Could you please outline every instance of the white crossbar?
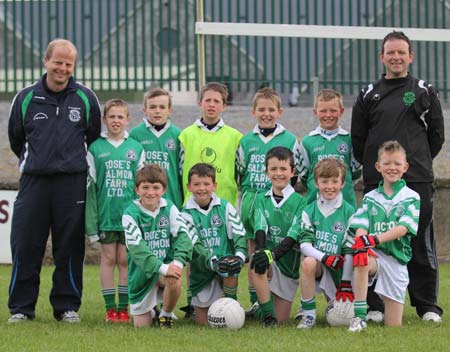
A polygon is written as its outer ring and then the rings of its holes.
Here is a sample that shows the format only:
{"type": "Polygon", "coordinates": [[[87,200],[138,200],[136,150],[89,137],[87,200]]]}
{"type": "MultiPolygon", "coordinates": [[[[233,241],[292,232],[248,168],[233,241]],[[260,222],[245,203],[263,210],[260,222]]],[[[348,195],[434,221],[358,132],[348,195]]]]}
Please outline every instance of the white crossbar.
{"type": "Polygon", "coordinates": [[[274,24],[248,23],[203,22],[196,22],[195,27],[196,34],[209,35],[224,35],[247,36],[264,36],[316,38],[341,39],[365,39],[378,40],[383,39],[385,35],[394,30],[401,30],[413,41],[427,41],[450,42],[450,29],[410,28],[378,27],[346,26],[332,26],[310,25],[274,24]]]}

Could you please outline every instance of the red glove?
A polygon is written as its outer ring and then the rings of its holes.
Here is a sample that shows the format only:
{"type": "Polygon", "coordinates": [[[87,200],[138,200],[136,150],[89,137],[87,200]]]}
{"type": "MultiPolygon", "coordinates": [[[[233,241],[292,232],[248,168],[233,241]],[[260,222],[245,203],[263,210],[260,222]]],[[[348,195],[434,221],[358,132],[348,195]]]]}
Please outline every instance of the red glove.
{"type": "Polygon", "coordinates": [[[354,294],[352,290],[351,282],[343,280],[343,281],[338,285],[336,295],[336,300],[342,300],[344,303],[347,299],[351,302],[355,301],[354,300],[354,294]]]}
{"type": "Polygon", "coordinates": [[[343,256],[339,255],[324,255],[321,261],[322,261],[327,268],[334,270],[339,270],[343,265],[345,260],[343,256]]]}
{"type": "Polygon", "coordinates": [[[356,238],[354,243],[352,247],[352,249],[356,250],[364,248],[369,248],[376,247],[377,244],[379,244],[379,240],[376,236],[368,235],[363,235],[356,238]]]}
{"type": "Polygon", "coordinates": [[[359,266],[367,266],[369,262],[369,258],[368,260],[369,255],[376,258],[379,257],[370,249],[363,248],[354,253],[353,258],[353,265],[354,267],[359,266]]]}

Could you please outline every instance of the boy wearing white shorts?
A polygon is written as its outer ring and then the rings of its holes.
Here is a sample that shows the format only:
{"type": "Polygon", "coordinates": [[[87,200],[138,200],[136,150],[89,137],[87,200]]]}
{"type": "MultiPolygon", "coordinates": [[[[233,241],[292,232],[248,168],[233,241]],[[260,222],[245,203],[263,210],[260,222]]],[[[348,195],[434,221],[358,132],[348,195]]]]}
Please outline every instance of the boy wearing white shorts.
{"type": "Polygon", "coordinates": [[[265,165],[266,173],[272,184],[271,188],[266,192],[258,194],[255,203],[254,223],[255,249],[250,266],[252,271],[253,281],[259,303],[263,327],[272,327],[289,319],[292,304],[298,285],[300,261],[300,250],[293,248],[288,249],[282,257],[275,259],[271,251],[284,240],[295,223],[300,220],[302,212],[306,204],[306,199],[296,192],[289,182],[295,173],[294,157],[292,151],[287,148],[279,146],[269,150],[265,159],[265,165]]]}
{"type": "Polygon", "coordinates": [[[156,164],[149,164],[137,172],[135,180],[135,190],[140,199],[132,202],[125,211],[122,220],[128,252],[128,265],[130,312],[133,317],[134,327],[150,326],[154,317],[154,308],[158,303],[163,302],[162,310],[159,315],[159,324],[161,328],[171,328],[173,324],[173,312],[181,292],[181,279],[183,267],[192,255],[192,246],[186,225],[177,208],[170,200],[163,199],[162,197],[167,188],[167,177],[165,171],[156,164]]]}
{"type": "Polygon", "coordinates": [[[186,204],[181,213],[187,225],[193,245],[193,253],[190,272],[189,283],[192,294],[192,303],[194,307],[196,323],[204,325],[208,323],[207,317],[208,309],[214,301],[224,296],[230,298],[237,299],[238,276],[247,257],[247,250],[244,227],[236,210],[229,202],[216,196],[214,192],[217,186],[215,169],[211,164],[197,163],[189,170],[187,188],[192,195],[187,200],[186,204]]]}
{"type": "Polygon", "coordinates": [[[349,331],[358,332],[367,329],[366,317],[367,313],[367,288],[376,278],[375,292],[383,298],[385,305],[384,325],[395,326],[402,325],[403,307],[407,288],[409,281],[407,265],[412,255],[412,250],[410,244],[411,237],[416,235],[418,226],[420,207],[420,196],[408,187],[402,177],[408,168],[405,150],[397,141],[387,141],[382,144],[378,151],[378,159],[375,166],[383,178],[378,187],[365,195],[359,208],[350,223],[348,235],[355,237],[352,248],[355,252],[353,257],[354,273],[354,292],[355,296],[354,307],[355,317],[350,324],[349,331]]]}

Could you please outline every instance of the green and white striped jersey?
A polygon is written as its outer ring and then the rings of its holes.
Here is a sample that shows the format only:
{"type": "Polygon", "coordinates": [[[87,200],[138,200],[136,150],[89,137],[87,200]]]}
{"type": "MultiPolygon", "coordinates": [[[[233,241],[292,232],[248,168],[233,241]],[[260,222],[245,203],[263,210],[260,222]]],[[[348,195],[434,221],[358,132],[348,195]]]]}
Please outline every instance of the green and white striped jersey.
{"type": "Polygon", "coordinates": [[[296,168],[299,168],[299,147],[296,136],[287,130],[282,125],[277,124],[276,128],[272,135],[266,137],[261,134],[257,124],[252,131],[247,134],[241,139],[238,150],[238,156],[236,160],[237,169],[239,174],[242,193],[244,193],[249,189],[264,191],[271,187],[271,183],[265,172],[265,158],[268,151],[274,147],[279,146],[283,146],[291,150],[294,154],[296,168]]]}
{"type": "Polygon", "coordinates": [[[171,200],[180,209],[182,205],[182,195],[181,178],[179,166],[180,147],[180,143],[178,138],[180,134],[180,130],[168,120],[164,128],[158,131],[144,118],[142,123],[137,126],[130,131],[130,136],[139,142],[145,150],[145,164],[155,163],[161,166],[166,172],[168,180],[167,190],[163,197],[171,200]]]}
{"type": "Polygon", "coordinates": [[[190,274],[190,287],[194,296],[200,291],[218,274],[211,270],[210,263],[211,258],[215,256],[219,259],[224,256],[238,256],[245,262],[247,255],[247,248],[244,227],[236,210],[228,201],[218,198],[213,192],[211,202],[206,210],[202,209],[195,201],[194,197],[190,196],[187,201],[186,206],[182,209],[181,214],[187,225],[194,248],[191,265],[190,274]]]}
{"type": "Polygon", "coordinates": [[[122,219],[123,212],[126,208],[136,196],[134,189],[134,181],[137,170],[143,167],[144,155],[141,145],[126,134],[124,139],[120,141],[114,141],[107,138],[107,133],[103,132],[100,137],[90,145],[87,155],[87,160],[89,167],[89,172],[86,201],[86,233],[89,235],[95,235],[102,231],[123,231],[121,219],[122,219]]]}
{"type": "Polygon", "coordinates": [[[346,177],[343,192],[344,199],[352,205],[356,207],[356,199],[353,187],[353,180],[358,180],[361,176],[361,164],[354,158],[352,148],[350,134],[341,127],[335,135],[327,135],[319,126],[303,138],[300,144],[300,174],[302,181],[307,188],[307,202],[310,203],[316,199],[317,195],[317,190],[315,186],[313,170],[318,161],[327,158],[335,158],[342,162],[346,167],[346,177]]]}
{"type": "MultiPolygon", "coordinates": [[[[255,204],[254,223],[254,232],[261,230],[266,233],[266,247],[271,250],[280,243],[288,234],[292,226],[296,226],[295,224],[301,220],[301,215],[306,203],[306,199],[296,192],[292,186],[288,185],[283,190],[283,198],[278,204],[273,196],[272,189],[264,193],[258,194],[255,204]]],[[[277,264],[283,274],[290,278],[299,279],[300,253],[299,248],[293,248],[278,260],[277,264]]]]}
{"type": "Polygon", "coordinates": [[[402,179],[392,185],[394,192],[393,196],[388,196],[384,193],[383,186],[383,181],[379,184],[378,188],[366,194],[363,199],[359,208],[353,217],[350,223],[349,235],[353,236],[358,228],[367,230],[369,235],[377,235],[385,232],[397,226],[402,225],[406,227],[408,231],[405,235],[395,240],[383,243],[376,246],[376,248],[393,257],[402,264],[406,265],[412,257],[412,251],[410,243],[411,237],[417,234],[420,210],[420,198],[418,194],[406,186],[406,182],[402,179]]]}
{"type": "Polygon", "coordinates": [[[143,207],[139,200],[135,200],[125,211],[122,220],[128,252],[128,277],[129,299],[132,304],[140,302],[156,283],[160,274],[165,274],[169,263],[175,260],[183,265],[192,258],[192,245],[186,225],[179,211],[171,201],[161,198],[157,209],[153,212],[143,207]]]}

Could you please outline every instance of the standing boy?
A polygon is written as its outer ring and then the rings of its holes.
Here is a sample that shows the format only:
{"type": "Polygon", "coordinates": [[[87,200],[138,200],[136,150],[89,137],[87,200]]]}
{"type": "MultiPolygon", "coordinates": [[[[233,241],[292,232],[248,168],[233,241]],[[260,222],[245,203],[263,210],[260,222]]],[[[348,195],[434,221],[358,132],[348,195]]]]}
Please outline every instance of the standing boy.
{"type": "Polygon", "coordinates": [[[298,284],[300,260],[300,251],[292,248],[281,258],[277,262],[273,262],[271,250],[285,238],[294,224],[300,220],[303,209],[306,204],[305,199],[294,190],[290,183],[295,171],[293,152],[284,147],[275,147],[268,152],[265,160],[266,172],[272,185],[267,192],[258,194],[255,204],[254,224],[255,238],[255,250],[251,263],[251,270],[253,270],[253,281],[260,307],[263,326],[268,327],[284,322],[289,319],[291,307],[297,290],[298,284]]]}
{"type": "MultiPolygon", "coordinates": [[[[294,154],[297,167],[299,150],[296,136],[285,129],[278,121],[281,117],[283,110],[281,106],[281,99],[277,92],[270,88],[266,87],[259,90],[253,98],[253,103],[252,114],[255,118],[257,122],[253,130],[244,136],[240,142],[238,152],[237,165],[240,181],[242,194],[241,209],[241,217],[245,228],[248,241],[249,256],[253,255],[254,247],[254,234],[252,221],[253,221],[255,198],[259,192],[265,192],[270,189],[271,183],[265,171],[265,158],[268,151],[276,146],[283,146],[291,150],[294,154]]],[[[249,290],[251,306],[246,313],[247,317],[255,315],[258,308],[257,297],[252,282],[252,271],[248,270],[249,290]]]]}
{"type": "MultiPolygon", "coordinates": [[[[413,62],[414,56],[409,38],[402,32],[393,31],[385,36],[382,42],[379,58],[385,67],[386,72],[381,79],[363,89],[357,98],[352,111],[351,134],[356,159],[363,164],[364,194],[376,188],[381,178],[374,166],[377,159],[377,152],[380,145],[387,140],[397,140],[405,148],[410,166],[404,177],[408,187],[420,194],[421,206],[419,228],[411,243],[413,255],[408,264],[408,270],[410,274],[410,282],[408,287],[411,305],[415,307],[418,315],[424,320],[440,323],[443,310],[437,303],[439,283],[439,264],[437,258],[433,225],[433,210],[434,192],[433,181],[434,177],[432,163],[442,147],[445,139],[443,114],[437,90],[429,83],[411,76],[408,71],[409,65],[413,62]]],[[[383,310],[382,306],[373,305],[372,309],[383,310]]]]}
{"type": "Polygon", "coordinates": [[[350,134],[339,126],[339,120],[343,117],[344,109],[342,95],[338,92],[332,89],[323,89],[317,95],[315,100],[313,112],[319,122],[319,126],[304,137],[300,145],[301,157],[301,178],[307,189],[307,202],[310,203],[316,200],[317,194],[317,190],[314,179],[313,170],[315,164],[322,159],[331,157],[340,160],[347,168],[345,184],[342,190],[344,199],[352,205],[356,207],[356,199],[353,187],[353,181],[357,180],[361,175],[361,165],[354,159],[350,134]]]}
{"type": "Polygon", "coordinates": [[[191,235],[194,247],[192,260],[190,268],[190,287],[192,294],[192,303],[195,308],[195,321],[200,324],[207,324],[207,315],[209,306],[219,298],[223,296],[237,299],[238,276],[246,258],[246,251],[245,230],[236,209],[228,202],[217,197],[214,192],[217,186],[214,169],[210,164],[198,163],[191,168],[188,175],[188,189],[192,194],[187,200],[186,205],[181,214],[185,220],[191,235]]]}
{"type": "Polygon", "coordinates": [[[171,200],[180,209],[182,205],[182,193],[179,163],[180,150],[179,139],[180,130],[173,124],[169,118],[172,113],[172,99],[170,95],[166,90],[159,88],[155,88],[145,94],[144,101],[144,118],[142,123],[131,130],[130,136],[139,142],[144,148],[146,158],[145,164],[155,163],[161,166],[165,170],[168,177],[169,183],[164,197],[171,200]]]}
{"type": "Polygon", "coordinates": [[[210,82],[201,89],[199,104],[202,113],[202,117],[193,124],[182,131],[179,137],[181,144],[181,151],[180,162],[182,173],[183,187],[185,199],[190,195],[186,185],[189,171],[194,164],[201,162],[212,165],[216,171],[216,177],[218,186],[216,192],[217,196],[226,200],[236,207],[238,194],[235,165],[236,153],[242,134],[238,131],[225,124],[221,116],[225,109],[228,96],[228,91],[225,85],[214,82],[210,82]]]}
{"type": "Polygon", "coordinates": [[[358,332],[366,329],[367,302],[366,301],[368,285],[376,278],[374,292],[382,296],[385,306],[384,323],[390,326],[398,326],[402,324],[403,308],[407,288],[409,281],[407,265],[412,256],[411,240],[417,233],[420,209],[420,198],[418,194],[406,186],[402,176],[408,169],[405,149],[396,141],[387,141],[380,146],[378,153],[378,160],[375,165],[376,170],[381,174],[383,178],[378,187],[365,195],[359,208],[350,223],[349,234],[355,236],[352,248],[356,251],[353,258],[354,270],[354,288],[355,296],[354,307],[355,317],[350,324],[349,331],[358,332]],[[373,251],[374,255],[367,255],[373,251]]]}
{"type": "Polygon", "coordinates": [[[128,278],[125,239],[121,220],[124,211],[135,197],[134,186],[134,180],[137,170],[143,166],[145,156],[141,144],[130,138],[125,130],[130,121],[128,106],[126,102],[120,99],[112,99],[105,103],[102,121],[106,127],[106,131],[102,133],[100,138],[90,145],[87,157],[89,168],[89,173],[86,206],[86,232],[91,243],[99,241],[101,245],[100,277],[103,297],[105,302],[106,313],[105,320],[109,322],[128,322],[128,278]],[[115,301],[114,272],[116,265],[118,269],[118,306],[115,301]]]}
{"type": "Polygon", "coordinates": [[[159,317],[159,325],[163,328],[171,328],[173,324],[173,312],[181,292],[181,279],[183,266],[192,256],[192,246],[185,223],[176,207],[171,201],[162,198],[167,186],[167,177],[163,169],[155,164],[150,164],[138,171],[135,181],[135,190],[139,197],[125,210],[122,220],[128,251],[128,267],[130,311],[133,316],[134,327],[150,326],[154,315],[156,305],[162,301],[163,305],[159,317]]]}

